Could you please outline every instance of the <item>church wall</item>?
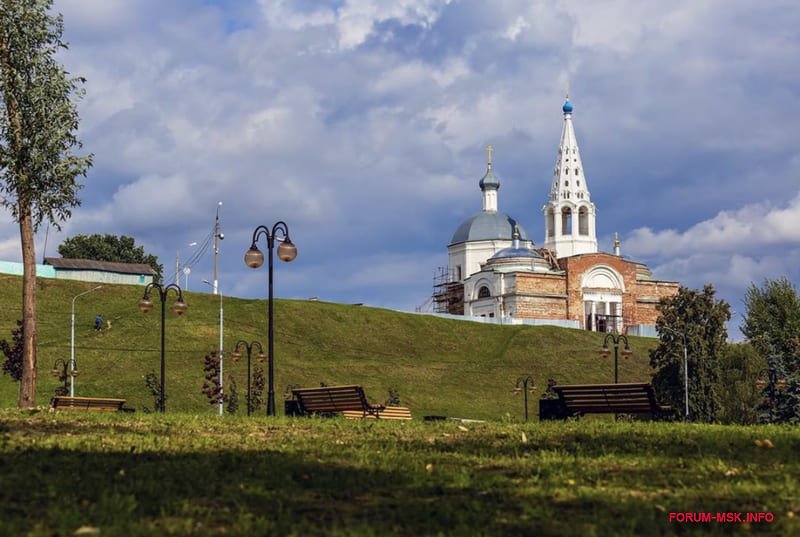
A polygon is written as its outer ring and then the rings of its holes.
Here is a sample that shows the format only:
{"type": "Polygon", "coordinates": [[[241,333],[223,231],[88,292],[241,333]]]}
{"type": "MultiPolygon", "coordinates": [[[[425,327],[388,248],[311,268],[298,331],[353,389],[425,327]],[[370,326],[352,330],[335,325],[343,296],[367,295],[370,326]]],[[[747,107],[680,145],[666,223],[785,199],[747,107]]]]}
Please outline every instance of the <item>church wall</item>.
{"type": "Polygon", "coordinates": [[[635,312],[636,324],[655,324],[656,320],[660,314],[655,308],[661,298],[666,298],[674,296],[678,292],[679,284],[675,282],[651,281],[639,282],[635,283],[633,291],[636,298],[635,305],[635,312]]]}
{"type": "Polygon", "coordinates": [[[566,278],[562,275],[517,273],[515,279],[515,287],[516,301],[514,309],[514,316],[518,318],[559,319],[565,319],[567,311],[566,278]]]}

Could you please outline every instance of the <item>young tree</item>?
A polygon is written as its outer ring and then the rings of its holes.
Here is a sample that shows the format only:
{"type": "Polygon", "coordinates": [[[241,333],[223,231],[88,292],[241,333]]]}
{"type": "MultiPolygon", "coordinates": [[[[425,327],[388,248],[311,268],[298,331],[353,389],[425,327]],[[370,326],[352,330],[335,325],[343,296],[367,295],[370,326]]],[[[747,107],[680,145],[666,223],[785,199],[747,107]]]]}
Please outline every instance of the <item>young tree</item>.
{"type": "Polygon", "coordinates": [[[3,364],[3,370],[4,374],[8,374],[16,382],[21,381],[22,371],[23,341],[24,341],[23,332],[23,322],[18,320],[16,329],[12,330],[12,341],[11,345],[6,339],[0,340],[0,349],[6,357],[3,364]]]}
{"type": "Polygon", "coordinates": [[[136,246],[134,237],[110,235],[92,234],[90,235],[77,235],[66,239],[58,248],[59,253],[63,258],[84,259],[111,262],[146,264],[151,266],[156,273],[156,282],[161,280],[164,265],[159,264],[157,256],[145,253],[143,246],[136,246]]]}
{"type": "Polygon", "coordinates": [[[778,355],[782,357],[787,374],[792,375],[800,373],[800,364],[798,342],[800,338],[800,298],[794,285],[785,277],[773,280],[766,279],[761,289],[752,283],[746,294],[744,300],[746,311],[743,324],[740,328],[749,341],[762,357],[766,358],[773,355],[778,355]]]}
{"type": "Polygon", "coordinates": [[[71,78],[56,58],[57,51],[68,48],[62,40],[63,25],[62,16],[51,14],[52,0],[0,0],[0,139],[0,203],[9,210],[19,226],[23,265],[23,350],[22,373],[18,404],[21,408],[34,407],[36,387],[36,318],[34,233],[44,220],[60,230],[60,223],[71,217],[71,209],[79,205],[77,177],[85,175],[91,164],[91,155],[79,156],[74,152],[83,146],[76,136],[79,120],[75,102],[82,94],[83,78],[71,78]]]}
{"type": "Polygon", "coordinates": [[[656,309],[662,314],[655,323],[660,340],[658,347],[650,352],[650,362],[655,371],[653,383],[660,399],[678,409],[684,408],[683,355],[683,335],[686,336],[688,354],[689,400],[690,417],[696,421],[712,422],[718,420],[721,404],[717,390],[720,374],[720,359],[726,348],[727,331],[725,324],[731,317],[729,304],[722,300],[715,300],[713,286],[709,284],[699,291],[681,287],[677,295],[662,300],[656,309]]]}
{"type": "Polygon", "coordinates": [[[759,423],[759,407],[763,399],[762,391],[758,386],[758,382],[766,368],[767,363],[751,345],[747,343],[728,344],[720,362],[721,368],[720,382],[716,392],[720,395],[722,407],[719,419],[722,423],[740,424],[744,425],[759,423]]]}

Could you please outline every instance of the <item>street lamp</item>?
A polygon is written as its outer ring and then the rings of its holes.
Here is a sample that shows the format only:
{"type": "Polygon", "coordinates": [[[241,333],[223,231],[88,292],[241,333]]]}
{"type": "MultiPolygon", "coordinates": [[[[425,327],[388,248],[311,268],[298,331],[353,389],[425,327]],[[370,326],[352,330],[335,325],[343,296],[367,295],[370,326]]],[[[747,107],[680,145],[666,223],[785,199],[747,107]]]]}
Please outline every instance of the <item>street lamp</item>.
{"type": "MultiPolygon", "coordinates": [[[[74,379],[74,377],[78,375],[78,371],[73,368],[71,368],[68,375],[68,362],[60,358],[55,360],[53,368],[50,372],[52,376],[58,379],[64,383],[60,390],[62,395],[66,395],[68,390],[67,383],[67,378],[74,379]]],[[[56,395],[59,395],[58,390],[56,395]]]]}
{"type": "MultiPolygon", "coordinates": [[[[74,343],[75,339],[75,301],[79,297],[102,288],[104,286],[100,285],[79,294],[72,299],[71,320],[71,333],[70,356],[70,369],[74,371],[76,367],[74,343]]],[[[70,397],[74,397],[74,376],[70,376],[70,386],[69,391],[70,397]]]]}
{"type": "Polygon", "coordinates": [[[763,391],[767,391],[766,395],[769,401],[769,421],[771,424],[774,420],[774,409],[777,396],[777,393],[786,390],[787,382],[785,378],[779,378],[780,373],[775,367],[769,367],[760,371],[758,375],[759,379],[756,383],[757,388],[763,391]],[[766,375],[768,381],[761,378],[766,375]]]}
{"type": "Polygon", "coordinates": [[[678,336],[682,337],[683,347],[683,365],[684,387],[685,418],[687,422],[689,419],[689,400],[688,395],[689,391],[688,378],[688,350],[686,334],[678,331],[667,326],[662,326],[662,328],[678,336]]]}
{"type": "Polygon", "coordinates": [[[524,406],[525,410],[524,414],[526,423],[528,420],[528,393],[534,393],[535,388],[534,381],[531,375],[521,376],[517,379],[515,388],[512,393],[519,394],[520,392],[524,393],[524,406]]]}
{"type": "Polygon", "coordinates": [[[610,353],[608,342],[611,341],[614,349],[614,383],[618,384],[618,350],[620,341],[624,342],[624,347],[621,354],[626,358],[630,357],[633,353],[629,346],[628,338],[624,335],[611,332],[606,335],[600,353],[603,358],[608,357],[610,353]]]}
{"type": "Polygon", "coordinates": [[[176,315],[181,316],[187,311],[188,305],[183,301],[181,288],[175,283],[164,286],[154,281],[146,286],[143,297],[140,299],[138,307],[141,312],[147,313],[153,309],[153,302],[150,298],[150,292],[153,288],[158,291],[158,295],[161,303],[161,373],[159,411],[165,413],[165,322],[166,300],[170,290],[174,291],[177,297],[172,309],[176,315]]]}
{"type": "Polygon", "coordinates": [[[273,303],[273,252],[278,231],[283,236],[277,249],[279,259],[285,262],[289,262],[295,259],[297,255],[297,247],[290,241],[288,226],[282,221],[278,221],[272,228],[271,233],[268,227],[261,225],[254,229],[251,246],[244,256],[245,264],[251,268],[257,269],[264,263],[264,254],[257,248],[257,240],[263,235],[266,240],[268,251],[268,355],[269,359],[268,374],[268,387],[267,416],[275,416],[274,387],[274,372],[273,368],[274,360],[273,303]]]}
{"type": "MultiPolygon", "coordinates": [[[[218,409],[219,415],[223,415],[223,403],[224,399],[223,394],[224,394],[223,385],[223,297],[222,293],[219,293],[219,377],[220,395],[218,409]]],[[[212,287],[215,294],[218,288],[216,277],[214,284],[205,279],[202,282],[212,287]]]]}
{"type": "MultiPolygon", "coordinates": [[[[253,341],[249,343],[243,340],[239,340],[236,344],[234,351],[231,353],[231,357],[234,362],[237,362],[241,357],[240,347],[242,346],[246,349],[247,357],[247,416],[251,415],[252,400],[251,391],[251,356],[254,348],[258,348],[258,353],[256,357],[256,361],[263,362],[266,358],[261,343],[257,341],[253,341]]],[[[272,369],[272,361],[270,357],[270,363],[269,368],[272,369]]]]}

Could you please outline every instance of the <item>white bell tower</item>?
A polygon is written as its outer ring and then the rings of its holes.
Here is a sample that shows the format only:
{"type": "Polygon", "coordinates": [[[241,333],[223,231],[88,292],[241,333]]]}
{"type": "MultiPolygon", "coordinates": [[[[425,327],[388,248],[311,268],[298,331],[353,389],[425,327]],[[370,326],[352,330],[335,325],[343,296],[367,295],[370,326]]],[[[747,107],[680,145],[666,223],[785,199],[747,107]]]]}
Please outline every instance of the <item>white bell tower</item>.
{"type": "Polygon", "coordinates": [[[590,198],[572,121],[573,106],[567,97],[563,106],[564,122],[549,199],[543,210],[545,221],[545,235],[544,246],[554,252],[555,258],[560,258],[589,253],[596,253],[598,249],[595,227],[596,209],[590,198]]]}

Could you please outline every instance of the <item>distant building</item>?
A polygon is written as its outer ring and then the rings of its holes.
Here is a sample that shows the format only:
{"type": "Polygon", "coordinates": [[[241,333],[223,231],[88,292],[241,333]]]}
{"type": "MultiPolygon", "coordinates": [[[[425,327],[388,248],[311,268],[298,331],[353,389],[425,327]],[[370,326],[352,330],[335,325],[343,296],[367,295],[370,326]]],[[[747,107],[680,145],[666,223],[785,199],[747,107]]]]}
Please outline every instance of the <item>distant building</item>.
{"type": "Polygon", "coordinates": [[[147,285],[152,282],[156,272],[148,264],[137,264],[97,261],[93,260],[45,257],[45,265],[52,266],[55,270],[55,278],[113,284],[147,285]]]}
{"type": "Polygon", "coordinates": [[[589,330],[654,335],[653,326],[659,314],[655,308],[661,298],[677,294],[678,282],[655,280],[646,265],[621,257],[619,241],[615,239],[614,253],[599,252],[596,234],[596,208],[591,199],[572,122],[573,104],[567,99],[563,106],[564,122],[549,197],[543,208],[544,222],[544,248],[536,249],[516,220],[498,210],[498,194],[500,182],[493,172],[492,147],[487,148],[487,171],[479,182],[483,200],[483,211],[469,218],[458,227],[448,246],[448,267],[440,270],[435,283],[433,301],[435,312],[490,318],[509,323],[535,322],[572,326],[589,330]]]}

